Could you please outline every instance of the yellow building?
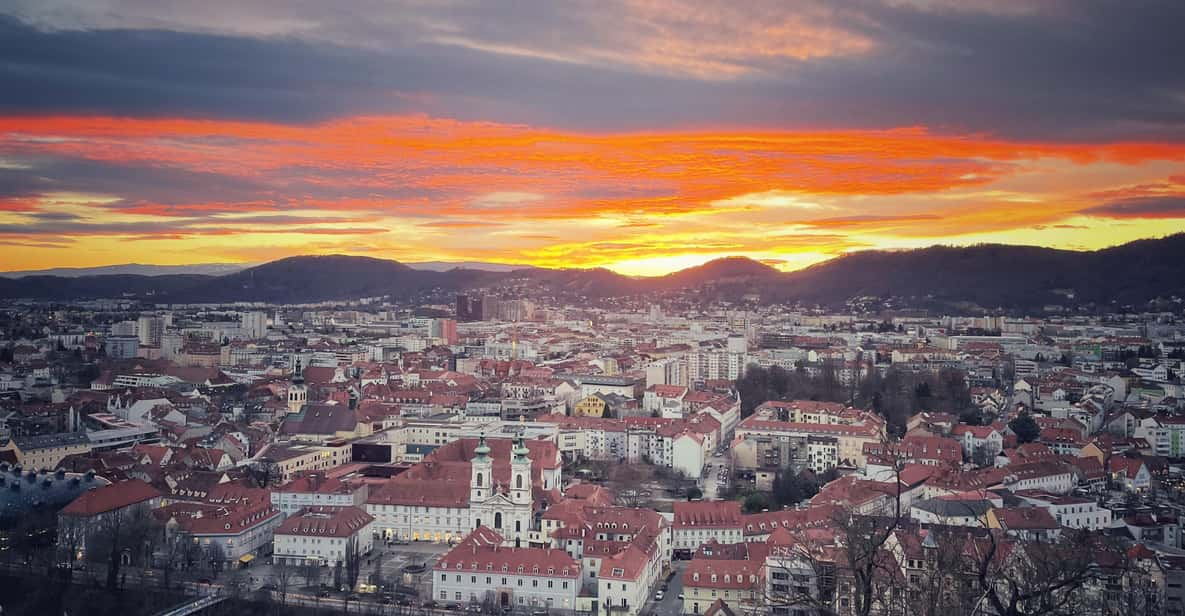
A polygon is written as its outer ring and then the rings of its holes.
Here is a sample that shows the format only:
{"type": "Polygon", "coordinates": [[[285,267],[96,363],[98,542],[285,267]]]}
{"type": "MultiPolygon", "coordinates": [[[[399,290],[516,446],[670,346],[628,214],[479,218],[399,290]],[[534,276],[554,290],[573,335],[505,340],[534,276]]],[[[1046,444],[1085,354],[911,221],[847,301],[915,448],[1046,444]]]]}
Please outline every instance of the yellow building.
{"type": "Polygon", "coordinates": [[[608,406],[606,400],[597,394],[592,394],[577,402],[573,410],[573,416],[598,417],[605,417],[608,406]]]}

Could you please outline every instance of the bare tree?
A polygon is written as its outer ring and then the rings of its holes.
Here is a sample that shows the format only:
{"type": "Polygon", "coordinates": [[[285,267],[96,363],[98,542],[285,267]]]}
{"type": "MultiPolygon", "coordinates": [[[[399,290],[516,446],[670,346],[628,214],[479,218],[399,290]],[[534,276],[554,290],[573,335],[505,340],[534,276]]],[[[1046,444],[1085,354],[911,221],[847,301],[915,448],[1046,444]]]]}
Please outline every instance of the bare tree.
{"type": "Polygon", "coordinates": [[[384,555],[382,551],[379,551],[374,558],[374,564],[373,583],[377,586],[385,586],[385,580],[383,572],[384,560],[384,555]]]}
{"type": "Polygon", "coordinates": [[[979,601],[998,616],[1057,616],[1083,613],[1091,607],[1091,600],[1086,588],[1096,583],[1101,574],[1097,562],[1100,552],[1108,547],[1085,532],[1067,531],[1067,536],[1056,542],[1018,541],[993,531],[972,542],[965,552],[969,571],[973,574],[976,591],[982,595],[979,601]]]}
{"type": "Polygon", "coordinates": [[[88,529],[83,520],[75,516],[61,515],[58,521],[58,558],[59,562],[70,564],[77,560],[79,551],[85,546],[88,529]]]}
{"type": "Polygon", "coordinates": [[[289,588],[294,574],[293,567],[287,564],[284,559],[280,559],[273,567],[275,584],[276,584],[276,591],[279,596],[281,606],[285,605],[289,588]]]}
{"type": "Polygon", "coordinates": [[[765,602],[772,607],[807,609],[819,614],[843,613],[864,616],[889,610],[902,599],[904,588],[900,564],[888,548],[903,520],[902,485],[900,478],[904,458],[898,450],[897,444],[883,437],[881,451],[891,470],[892,487],[886,491],[887,503],[877,512],[857,512],[848,507],[837,508],[831,520],[832,536],[819,539],[801,538],[793,545],[780,548],[780,564],[770,570],[765,602]]]}
{"type": "Polygon", "coordinates": [[[172,532],[166,528],[158,554],[157,563],[162,571],[162,585],[166,588],[171,586],[173,572],[187,566],[188,554],[194,551],[194,547],[191,538],[179,532],[172,532]]]}
{"type": "Polygon", "coordinates": [[[315,562],[311,560],[305,560],[300,567],[302,577],[304,578],[306,587],[311,587],[319,583],[322,577],[322,568],[315,562]]]}
{"type": "Polygon", "coordinates": [[[263,457],[251,462],[247,467],[248,475],[257,486],[263,488],[268,488],[273,487],[279,484],[282,478],[282,474],[279,465],[273,460],[267,457],[263,457]]]}
{"type": "Polygon", "coordinates": [[[226,556],[225,552],[221,544],[217,542],[211,542],[209,545],[205,546],[204,555],[209,567],[212,576],[215,577],[223,570],[225,564],[226,556]]]}
{"type": "Polygon", "coordinates": [[[967,532],[948,527],[935,526],[925,530],[925,538],[920,537],[919,529],[914,528],[904,529],[898,534],[899,542],[920,540],[920,544],[901,549],[905,591],[900,595],[901,603],[896,611],[921,616],[944,616],[961,613],[964,602],[961,590],[965,585],[962,576],[962,548],[967,538],[967,532]]]}
{"type": "Polygon", "coordinates": [[[481,606],[481,613],[486,614],[496,614],[500,611],[497,599],[497,594],[492,590],[487,590],[483,595],[481,606]]]}
{"type": "Polygon", "coordinates": [[[344,565],[347,582],[351,590],[356,588],[361,569],[361,564],[362,556],[357,534],[356,533],[347,539],[344,550],[344,565]]]}

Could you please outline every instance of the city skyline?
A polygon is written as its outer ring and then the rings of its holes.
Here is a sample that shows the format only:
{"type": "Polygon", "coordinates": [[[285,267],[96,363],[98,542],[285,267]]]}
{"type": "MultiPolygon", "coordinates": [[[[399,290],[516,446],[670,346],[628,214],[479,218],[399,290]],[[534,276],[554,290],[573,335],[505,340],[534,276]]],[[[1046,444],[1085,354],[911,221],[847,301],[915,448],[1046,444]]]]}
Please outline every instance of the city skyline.
{"type": "Polygon", "coordinates": [[[339,9],[276,7],[260,0],[213,12],[192,4],[17,2],[0,11],[1,76],[14,87],[0,95],[0,245],[7,247],[3,271],[119,264],[256,263],[293,255],[343,253],[410,261],[477,261],[557,267],[605,267],[629,275],[658,275],[726,256],[746,256],[791,271],[852,251],[993,242],[1088,250],[1185,230],[1185,120],[1180,111],[1182,41],[1171,30],[1185,8],[1164,1],[1135,10],[1113,3],[868,2],[839,8],[821,2],[771,3],[739,16],[723,5],[620,2],[595,10],[545,4],[515,6],[348,3],[339,9]]]}

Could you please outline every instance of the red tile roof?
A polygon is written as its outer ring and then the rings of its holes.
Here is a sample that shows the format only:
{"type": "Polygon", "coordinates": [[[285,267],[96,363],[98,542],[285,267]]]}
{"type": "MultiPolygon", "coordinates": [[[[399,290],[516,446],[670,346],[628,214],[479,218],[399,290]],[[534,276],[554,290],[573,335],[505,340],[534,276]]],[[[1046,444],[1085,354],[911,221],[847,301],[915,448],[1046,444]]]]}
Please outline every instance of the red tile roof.
{"type": "Polygon", "coordinates": [[[347,537],[359,532],[376,519],[361,509],[347,506],[348,507],[307,507],[287,519],[275,530],[274,534],[305,536],[332,537],[347,537]]]}
{"type": "Polygon", "coordinates": [[[60,511],[62,515],[85,517],[89,517],[123,508],[162,496],[161,492],[145,482],[137,479],[133,479],[116,483],[85,492],[60,511]]]}
{"type": "Polygon", "coordinates": [[[738,528],[742,526],[740,503],[735,501],[711,501],[689,502],[680,501],[674,503],[673,525],[676,529],[693,527],[700,528],[738,528]]]}
{"type": "Polygon", "coordinates": [[[682,577],[683,586],[724,590],[755,590],[761,587],[764,578],[763,573],[764,561],[737,560],[693,559],[689,563],[682,577]]]}
{"type": "Polygon", "coordinates": [[[434,568],[439,571],[486,571],[509,574],[578,579],[581,573],[581,564],[563,550],[547,548],[518,548],[501,546],[501,536],[484,526],[473,532],[439,559],[434,568]]]}

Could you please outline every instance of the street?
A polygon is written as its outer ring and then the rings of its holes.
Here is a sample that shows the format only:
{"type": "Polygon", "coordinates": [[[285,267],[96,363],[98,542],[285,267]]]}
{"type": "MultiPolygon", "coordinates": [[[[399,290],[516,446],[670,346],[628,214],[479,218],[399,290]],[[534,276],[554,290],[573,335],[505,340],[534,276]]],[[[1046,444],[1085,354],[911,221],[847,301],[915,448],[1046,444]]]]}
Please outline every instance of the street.
{"type": "MultiPolygon", "coordinates": [[[[389,546],[382,542],[376,541],[371,553],[363,557],[358,578],[358,583],[369,583],[373,580],[380,580],[389,588],[395,585],[417,586],[422,574],[405,578],[403,567],[410,565],[424,565],[429,570],[440,556],[447,551],[449,546],[424,542],[389,546]]],[[[277,582],[277,566],[271,563],[270,557],[256,559],[249,567],[225,572],[219,576],[219,582],[226,583],[233,580],[239,583],[246,581],[244,590],[253,591],[277,582]]],[[[306,582],[301,566],[289,566],[289,593],[305,591],[306,582]]],[[[320,578],[314,582],[314,586],[333,584],[334,567],[326,566],[320,568],[320,578]]],[[[428,599],[427,594],[421,593],[420,601],[428,599]]],[[[357,589],[348,589],[352,592],[357,589]]]]}
{"type": "Polygon", "coordinates": [[[728,487],[728,483],[732,481],[729,457],[726,453],[718,457],[708,458],[700,483],[704,500],[717,500],[720,492],[728,487]]]}
{"type": "Polygon", "coordinates": [[[683,593],[682,578],[683,573],[687,566],[687,561],[677,560],[672,563],[675,574],[668,584],[662,601],[654,601],[654,592],[650,596],[644,610],[653,616],[677,616],[683,613],[683,602],[677,597],[683,593]]]}

